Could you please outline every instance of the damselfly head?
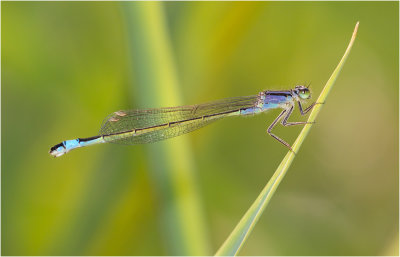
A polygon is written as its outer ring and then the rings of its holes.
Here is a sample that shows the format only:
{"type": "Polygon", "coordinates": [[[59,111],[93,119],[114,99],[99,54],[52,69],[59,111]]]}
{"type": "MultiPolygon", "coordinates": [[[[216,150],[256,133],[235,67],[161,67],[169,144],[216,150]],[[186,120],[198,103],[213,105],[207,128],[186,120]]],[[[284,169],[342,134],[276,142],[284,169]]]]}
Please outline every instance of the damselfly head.
{"type": "Polygon", "coordinates": [[[65,146],[64,147],[63,143],[60,143],[52,147],[51,148],[49,152],[51,156],[58,157],[64,155],[66,153],[67,153],[65,146]]]}
{"type": "Polygon", "coordinates": [[[305,100],[310,98],[311,97],[311,93],[308,87],[307,87],[303,85],[297,85],[294,90],[293,90],[296,95],[301,99],[305,100]]]}

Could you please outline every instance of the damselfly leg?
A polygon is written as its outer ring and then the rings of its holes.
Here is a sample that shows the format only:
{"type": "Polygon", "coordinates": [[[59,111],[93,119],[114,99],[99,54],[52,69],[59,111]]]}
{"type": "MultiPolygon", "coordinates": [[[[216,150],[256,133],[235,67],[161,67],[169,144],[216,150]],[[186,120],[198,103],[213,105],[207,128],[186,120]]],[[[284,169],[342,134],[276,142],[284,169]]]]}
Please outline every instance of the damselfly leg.
{"type": "MultiPolygon", "coordinates": [[[[298,122],[288,122],[288,120],[292,113],[295,105],[291,105],[288,109],[283,110],[267,129],[267,133],[279,142],[284,145],[288,148],[294,153],[295,153],[287,142],[275,135],[271,132],[278,122],[282,119],[280,123],[284,126],[302,125],[309,124],[313,124],[316,122],[302,122],[304,121],[298,122]]],[[[298,104],[301,115],[304,115],[308,113],[316,104],[321,104],[315,102],[313,103],[305,109],[303,110],[301,103],[298,100],[298,104]]]]}
{"type": "Polygon", "coordinates": [[[275,135],[271,132],[272,130],[279,121],[287,111],[286,109],[282,111],[278,116],[271,124],[268,128],[267,131],[268,134],[274,138],[279,142],[287,147],[293,152],[293,151],[290,145],[286,142],[277,136],[275,135]]]}
{"type": "Polygon", "coordinates": [[[303,111],[303,108],[300,102],[300,101],[297,102],[298,104],[301,115],[305,115],[306,114],[317,104],[324,104],[324,101],[323,103],[319,103],[315,102],[313,103],[305,109],[303,111]]]}

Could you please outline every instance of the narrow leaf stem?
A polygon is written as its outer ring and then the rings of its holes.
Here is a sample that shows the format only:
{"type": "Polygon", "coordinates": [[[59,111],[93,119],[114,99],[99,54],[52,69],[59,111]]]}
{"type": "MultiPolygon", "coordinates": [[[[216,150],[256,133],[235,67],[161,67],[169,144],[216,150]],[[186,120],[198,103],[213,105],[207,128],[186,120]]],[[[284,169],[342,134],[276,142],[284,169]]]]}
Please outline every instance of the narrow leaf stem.
{"type": "MultiPolygon", "coordinates": [[[[293,151],[289,151],[284,158],[267,184],[254,202],[229,236],[217,252],[216,256],[228,256],[237,255],[265,209],[278,186],[283,179],[295,156],[294,152],[298,152],[302,143],[309,132],[312,124],[307,124],[303,128],[292,147],[293,151]]],[[[324,103],[348,56],[355,40],[357,33],[359,22],[357,22],[356,26],[355,26],[351,40],[342,58],[330,77],[317,100],[317,103],[324,103]]],[[[308,119],[309,122],[314,122],[323,105],[324,104],[317,104],[313,109],[308,119]]]]}

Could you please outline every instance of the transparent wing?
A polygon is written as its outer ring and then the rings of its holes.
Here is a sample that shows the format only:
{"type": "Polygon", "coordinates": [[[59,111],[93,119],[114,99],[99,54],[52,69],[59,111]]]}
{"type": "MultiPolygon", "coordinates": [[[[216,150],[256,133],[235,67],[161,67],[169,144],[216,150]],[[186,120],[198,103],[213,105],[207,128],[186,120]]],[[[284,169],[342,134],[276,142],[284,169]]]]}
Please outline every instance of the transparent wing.
{"type": "Polygon", "coordinates": [[[227,116],[234,111],[255,106],[259,97],[256,95],[252,96],[229,98],[203,104],[166,108],[119,111],[110,115],[104,120],[100,130],[100,135],[105,135],[104,139],[108,142],[123,144],[138,144],[155,142],[187,133],[202,127],[219,119],[227,116]],[[123,133],[126,132],[131,132],[136,130],[139,133],[123,133]]]}

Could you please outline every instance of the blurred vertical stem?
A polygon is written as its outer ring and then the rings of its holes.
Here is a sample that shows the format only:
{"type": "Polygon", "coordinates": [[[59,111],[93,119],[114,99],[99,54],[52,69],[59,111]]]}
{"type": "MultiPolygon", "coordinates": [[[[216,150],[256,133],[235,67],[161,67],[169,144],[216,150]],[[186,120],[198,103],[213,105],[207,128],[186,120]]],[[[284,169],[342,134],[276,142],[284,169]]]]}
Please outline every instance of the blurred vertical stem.
{"type": "MultiPolygon", "coordinates": [[[[289,151],[280,164],[269,181],[255,201],[220,248],[215,255],[222,256],[228,256],[237,255],[240,250],[255,226],[258,220],[268,204],[278,186],[283,179],[295,156],[293,152],[289,151]]],[[[326,84],[317,101],[319,103],[324,103],[326,98],[341,70],[349,54],[356,37],[359,23],[357,22],[353,32],[353,34],[348,46],[342,58],[326,84]]],[[[293,151],[297,153],[307,134],[308,134],[312,124],[307,124],[300,133],[292,147],[293,151]]],[[[323,105],[316,105],[313,109],[308,119],[308,122],[314,122],[322,106],[323,105]]]]}
{"type": "MultiPolygon", "coordinates": [[[[206,227],[193,173],[194,169],[192,152],[187,141],[187,137],[179,137],[170,141],[148,144],[148,152],[149,162],[158,191],[160,215],[163,231],[161,232],[170,255],[206,255],[210,253],[206,233],[206,227]]],[[[132,99],[140,104],[140,107],[164,107],[180,105],[181,100],[173,54],[171,47],[164,10],[164,2],[126,2],[121,4],[124,10],[127,31],[129,36],[129,45],[132,56],[133,74],[137,87],[134,95],[132,90],[132,99]]]]}

